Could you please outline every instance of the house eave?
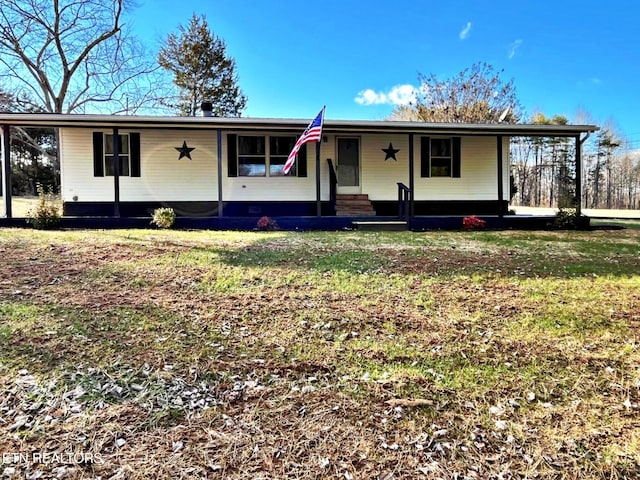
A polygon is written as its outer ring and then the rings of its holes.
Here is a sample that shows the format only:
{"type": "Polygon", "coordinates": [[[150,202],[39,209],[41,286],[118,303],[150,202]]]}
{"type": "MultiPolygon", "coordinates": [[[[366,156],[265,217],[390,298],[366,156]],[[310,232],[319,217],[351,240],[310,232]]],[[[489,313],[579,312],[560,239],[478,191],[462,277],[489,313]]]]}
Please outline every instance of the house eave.
{"type": "MultiPolygon", "coordinates": [[[[0,113],[0,125],[28,127],[114,128],[112,127],[135,129],[159,128],[180,129],[215,129],[235,131],[266,130],[276,131],[299,132],[308,125],[309,119],[258,118],[247,117],[233,118],[209,117],[143,116],[131,116],[80,114],[43,114],[21,113],[0,113]]],[[[391,132],[402,133],[450,135],[479,135],[573,137],[597,131],[599,127],[592,125],[562,125],[435,123],[364,120],[336,120],[326,119],[324,123],[324,132],[330,134],[346,134],[387,133],[391,132]]]]}

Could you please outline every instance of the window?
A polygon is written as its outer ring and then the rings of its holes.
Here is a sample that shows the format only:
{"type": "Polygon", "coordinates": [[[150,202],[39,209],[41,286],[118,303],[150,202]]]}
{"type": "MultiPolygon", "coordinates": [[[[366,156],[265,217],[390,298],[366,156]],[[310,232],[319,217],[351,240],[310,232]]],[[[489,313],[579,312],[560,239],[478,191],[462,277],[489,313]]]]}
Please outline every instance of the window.
{"type": "MultiPolygon", "coordinates": [[[[283,169],[289,154],[292,150],[296,141],[295,137],[276,137],[272,136],[270,139],[270,151],[269,174],[271,176],[284,176],[283,169]]],[[[287,176],[297,176],[296,170],[296,166],[298,159],[297,159],[288,173],[287,176]]]]}
{"type": "Polygon", "coordinates": [[[451,139],[446,139],[435,138],[431,140],[431,154],[430,177],[450,177],[451,175],[452,158],[451,139]]]}
{"type": "Polygon", "coordinates": [[[421,177],[451,177],[456,178],[460,177],[461,161],[461,140],[459,137],[445,138],[439,138],[421,137],[421,177]]]}
{"type": "Polygon", "coordinates": [[[265,138],[256,136],[238,136],[238,172],[239,176],[266,176],[266,171],[265,138]]]}
{"type": "MultiPolygon", "coordinates": [[[[118,139],[119,173],[122,176],[130,176],[130,161],[129,136],[126,134],[119,134],[118,139]]],[[[104,134],[104,154],[105,176],[114,176],[114,136],[111,134],[104,134]]]]}
{"type": "MultiPolygon", "coordinates": [[[[119,176],[140,177],[140,133],[130,132],[132,133],[118,134],[119,176]]],[[[113,143],[114,137],[113,133],[93,132],[93,160],[94,176],[99,177],[110,176],[114,176],[114,147],[113,143]]]]}
{"type": "MultiPolygon", "coordinates": [[[[296,141],[296,137],[274,135],[252,136],[227,134],[228,162],[228,176],[275,177],[285,176],[282,169],[296,141]]],[[[298,154],[296,161],[286,176],[306,177],[306,145],[303,145],[298,154]]]]}

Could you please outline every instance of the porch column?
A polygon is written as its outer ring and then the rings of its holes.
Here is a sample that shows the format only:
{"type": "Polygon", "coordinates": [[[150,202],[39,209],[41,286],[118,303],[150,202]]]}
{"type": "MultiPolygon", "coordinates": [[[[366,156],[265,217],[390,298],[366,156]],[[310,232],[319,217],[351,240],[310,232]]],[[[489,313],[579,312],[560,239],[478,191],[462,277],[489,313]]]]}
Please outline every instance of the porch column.
{"type": "Polygon", "coordinates": [[[409,216],[410,218],[414,216],[414,195],[415,184],[414,177],[414,134],[409,132],[409,187],[410,191],[409,208],[409,216]]]}
{"type": "Polygon", "coordinates": [[[575,205],[576,209],[576,215],[581,216],[582,198],[582,142],[578,134],[575,138],[575,157],[576,179],[576,201],[575,205]]]}
{"type": "Polygon", "coordinates": [[[120,174],[119,161],[120,163],[119,154],[119,132],[118,128],[113,127],[113,153],[114,155],[113,159],[114,181],[114,217],[120,218],[120,187],[119,180],[120,174]]]}
{"type": "Polygon", "coordinates": [[[222,130],[218,128],[217,133],[217,165],[218,187],[218,206],[217,213],[218,217],[223,217],[223,204],[222,181],[222,161],[223,163],[222,154],[222,130]]]}
{"type": "Polygon", "coordinates": [[[503,174],[503,136],[498,134],[497,139],[497,167],[498,189],[498,214],[501,220],[504,216],[504,212],[503,205],[504,197],[503,174]]]}
{"type": "Polygon", "coordinates": [[[2,173],[3,181],[4,211],[5,218],[12,218],[11,179],[10,147],[10,125],[2,125],[2,162],[3,168],[2,173]]]}

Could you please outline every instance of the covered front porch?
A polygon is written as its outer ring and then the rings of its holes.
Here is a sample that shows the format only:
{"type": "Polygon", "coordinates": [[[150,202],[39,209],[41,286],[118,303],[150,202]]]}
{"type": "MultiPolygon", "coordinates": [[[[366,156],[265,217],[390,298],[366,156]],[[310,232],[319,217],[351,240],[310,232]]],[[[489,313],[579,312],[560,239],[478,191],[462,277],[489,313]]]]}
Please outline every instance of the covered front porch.
{"type": "MultiPolygon", "coordinates": [[[[299,134],[306,124],[301,120],[225,118],[125,117],[93,115],[0,114],[2,130],[3,224],[13,223],[14,213],[11,191],[11,127],[50,127],[65,130],[67,143],[61,142],[63,224],[132,225],[147,221],[155,207],[172,207],[178,216],[177,226],[188,228],[253,228],[261,216],[273,217],[283,229],[331,229],[356,228],[364,222],[403,222],[409,229],[460,228],[462,218],[469,215],[482,216],[491,228],[509,227],[524,221],[509,213],[509,139],[516,136],[573,138],[575,142],[575,198],[581,198],[582,180],[582,144],[597,127],[557,125],[448,124],[378,121],[326,121],[321,142],[309,145],[295,178],[282,177],[273,168],[277,155],[244,155],[238,150],[239,138],[259,138],[268,145],[269,139],[299,134]],[[94,142],[94,174],[89,173],[91,148],[83,138],[94,138],[99,130],[100,138],[114,138],[110,162],[96,178],[94,142]],[[350,195],[364,196],[371,206],[366,213],[340,210],[340,198],[350,195]],[[195,145],[194,161],[175,163],[173,145],[195,145]],[[116,140],[123,132],[140,143],[122,153],[116,140]],[[259,176],[242,176],[246,161],[263,163],[259,176]],[[135,155],[142,159],[120,171],[121,159],[135,155]],[[190,171],[189,177],[181,176],[183,171],[190,171]]],[[[527,216],[529,224],[546,223],[527,216]]]]}

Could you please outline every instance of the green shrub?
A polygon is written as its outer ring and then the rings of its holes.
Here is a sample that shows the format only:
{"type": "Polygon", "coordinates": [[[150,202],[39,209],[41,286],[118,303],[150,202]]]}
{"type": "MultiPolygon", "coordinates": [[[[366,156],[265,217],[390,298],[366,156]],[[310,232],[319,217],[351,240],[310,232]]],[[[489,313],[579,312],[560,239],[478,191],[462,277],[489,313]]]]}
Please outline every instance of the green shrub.
{"type": "Polygon", "coordinates": [[[37,229],[48,229],[53,228],[59,224],[61,218],[59,201],[55,196],[52,186],[47,191],[39,182],[37,185],[38,198],[39,197],[37,206],[35,208],[28,211],[26,221],[37,229]]]}
{"type": "Polygon", "coordinates": [[[557,211],[554,219],[553,226],[558,229],[573,230],[588,228],[590,222],[588,217],[580,215],[576,208],[561,208],[557,211]]]}
{"type": "Polygon", "coordinates": [[[162,208],[158,208],[153,211],[152,217],[151,224],[155,224],[159,228],[167,229],[172,227],[175,221],[176,217],[175,213],[173,209],[168,207],[164,207],[162,208]]]}

